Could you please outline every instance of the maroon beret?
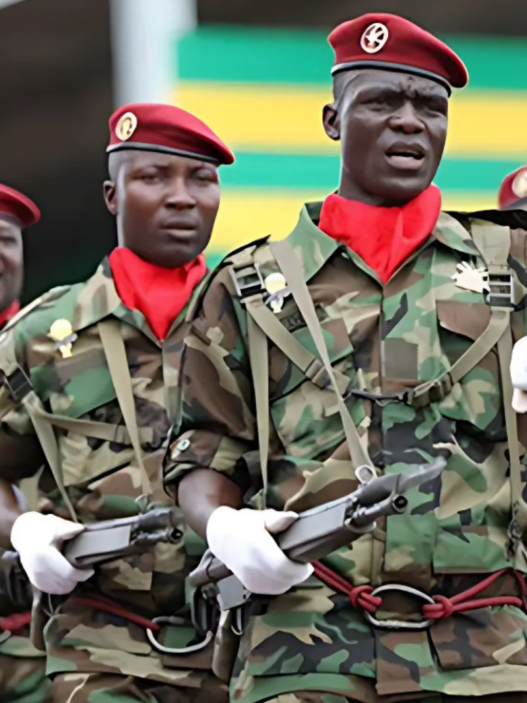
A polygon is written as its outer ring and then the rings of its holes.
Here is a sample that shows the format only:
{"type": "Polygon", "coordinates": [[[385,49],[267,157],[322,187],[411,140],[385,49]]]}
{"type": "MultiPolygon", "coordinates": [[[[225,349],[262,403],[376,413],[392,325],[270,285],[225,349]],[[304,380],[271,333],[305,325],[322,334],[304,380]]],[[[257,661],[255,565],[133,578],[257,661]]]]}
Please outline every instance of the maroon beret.
{"type": "Polygon", "coordinates": [[[160,152],[195,158],[219,164],[231,164],[235,160],[231,151],[206,124],[190,113],[172,105],[149,103],[135,103],[123,106],[114,112],[109,120],[110,132],[110,142],[106,152],[112,152],[128,149],[160,152]]]}
{"type": "Polygon", "coordinates": [[[37,223],[41,217],[41,212],[35,203],[26,196],[14,189],[0,184],[0,215],[3,214],[17,218],[20,222],[23,228],[25,228],[37,223]]]}
{"type": "Polygon", "coordinates": [[[499,190],[498,197],[498,208],[503,209],[508,207],[518,200],[527,197],[527,166],[523,166],[510,174],[504,179],[499,190]]]}
{"type": "Polygon", "coordinates": [[[413,23],[396,15],[381,13],[370,13],[337,26],[331,33],[328,39],[335,52],[335,60],[332,70],[333,75],[343,70],[366,68],[374,68],[405,72],[427,77],[444,85],[450,92],[451,87],[462,88],[468,83],[468,74],[465,65],[455,52],[434,36],[413,23]]]}

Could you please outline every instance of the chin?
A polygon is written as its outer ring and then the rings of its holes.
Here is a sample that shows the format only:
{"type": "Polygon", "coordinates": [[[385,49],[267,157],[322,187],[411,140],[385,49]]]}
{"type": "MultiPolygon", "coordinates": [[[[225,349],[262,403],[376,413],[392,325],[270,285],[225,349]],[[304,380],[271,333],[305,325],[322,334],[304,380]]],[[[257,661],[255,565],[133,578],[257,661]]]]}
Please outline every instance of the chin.
{"type": "Polygon", "coordinates": [[[418,182],[406,183],[399,181],[386,183],[383,188],[377,190],[378,194],[389,207],[390,204],[399,205],[407,203],[414,199],[430,186],[430,182],[418,182]]]}

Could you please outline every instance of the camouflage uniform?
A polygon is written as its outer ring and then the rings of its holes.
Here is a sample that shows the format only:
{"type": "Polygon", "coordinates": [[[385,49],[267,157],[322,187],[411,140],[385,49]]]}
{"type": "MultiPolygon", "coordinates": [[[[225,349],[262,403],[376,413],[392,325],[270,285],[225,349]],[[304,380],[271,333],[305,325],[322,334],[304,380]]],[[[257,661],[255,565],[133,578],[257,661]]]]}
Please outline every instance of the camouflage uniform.
{"type": "MultiPolygon", "coordinates": [[[[82,523],[135,515],[151,506],[166,503],[160,472],[169,425],[179,420],[179,367],[186,309],[177,318],[163,345],[156,340],[141,313],[125,308],[116,291],[107,259],[87,282],[52,290],[25,310],[22,316],[0,340],[0,364],[8,385],[25,372],[30,381],[15,402],[5,386],[0,393],[1,430],[25,436],[40,425],[51,428],[58,461],[47,451],[49,466],[39,479],[40,511],[68,518],[74,514],[82,523]],[[117,327],[119,340],[123,339],[129,367],[142,460],[134,454],[133,444],[111,376],[101,330],[107,324],[117,327]],[[62,343],[49,338],[50,326],[59,319],[69,322],[73,335],[62,343]]],[[[95,595],[105,597],[146,618],[178,615],[177,624],[164,626],[155,634],[166,648],[185,648],[203,639],[193,628],[185,603],[185,572],[195,564],[182,539],[174,544],[158,544],[139,555],[119,560],[97,568],[95,576],[59,604],[46,627],[47,673],[53,680],[53,699],[63,702],[75,691],[74,701],[110,701],[117,703],[134,700],[224,701],[226,689],[210,676],[210,647],[185,656],[154,651],[143,626],[117,614],[105,612],[79,599],[95,595]]]]}
{"type": "MultiPolygon", "coordinates": [[[[504,339],[511,338],[507,295],[487,305],[477,268],[487,265],[475,243],[478,232],[492,244],[497,226],[466,216],[442,213],[431,238],[384,285],[359,257],[317,229],[320,203],[303,209],[299,223],[287,240],[296,254],[322,330],[337,383],[372,462],[382,472],[405,472],[441,453],[449,458],[443,476],[410,493],[407,513],[388,518],[378,529],[322,561],[356,586],[394,583],[449,597],[483,580],[489,573],[515,568],[522,581],[507,571],[481,595],[520,596],[527,567],[524,546],[516,539],[511,553],[508,533],[512,498],[521,506],[526,474],[512,497],[508,447],[501,388],[508,378],[508,365],[502,379],[493,341],[478,363],[453,384],[447,373],[497,317],[505,321],[504,339]],[[473,290],[463,289],[458,264],[469,263],[473,290]],[[441,379],[424,393],[421,383],[441,379]]],[[[527,688],[527,613],[515,604],[454,612],[426,629],[392,630],[373,626],[350,600],[313,578],[281,597],[255,599],[249,610],[231,682],[231,699],[248,703],[266,700],[337,703],[345,698],[362,701],[406,700],[431,696],[439,700],[486,694],[502,701],[508,691],[521,701],[527,688]]],[[[254,383],[249,360],[250,308],[268,307],[263,282],[279,268],[270,246],[264,239],[230,255],[209,282],[185,349],[183,418],[179,437],[174,437],[165,469],[167,487],[198,466],[225,473],[242,488],[253,505],[261,505],[262,482],[257,453],[254,383]]],[[[309,331],[294,298],[284,290],[283,308],[276,304],[274,319],[295,339],[297,364],[277,334],[269,345],[269,463],[264,505],[301,511],[343,495],[357,487],[333,390],[328,386],[309,331]]],[[[518,304],[510,316],[514,341],[527,334],[526,274],[527,232],[520,228],[516,215],[481,214],[509,226],[499,232],[507,237],[500,282],[510,282],[506,264],[508,251],[518,304]]],[[[399,589],[384,593],[376,617],[410,621],[421,615],[424,600],[399,589]]],[[[520,442],[527,447],[526,417],[517,418],[520,442]]],[[[513,480],[521,480],[519,460],[513,480]]]]}
{"type": "Polygon", "coordinates": [[[11,632],[8,628],[8,617],[25,611],[29,616],[30,602],[25,600],[29,592],[29,585],[24,584],[24,574],[10,554],[0,550],[0,620],[2,624],[0,632],[0,701],[7,703],[44,703],[50,699],[51,682],[45,675],[45,653],[37,649],[30,641],[28,625],[11,632]]]}

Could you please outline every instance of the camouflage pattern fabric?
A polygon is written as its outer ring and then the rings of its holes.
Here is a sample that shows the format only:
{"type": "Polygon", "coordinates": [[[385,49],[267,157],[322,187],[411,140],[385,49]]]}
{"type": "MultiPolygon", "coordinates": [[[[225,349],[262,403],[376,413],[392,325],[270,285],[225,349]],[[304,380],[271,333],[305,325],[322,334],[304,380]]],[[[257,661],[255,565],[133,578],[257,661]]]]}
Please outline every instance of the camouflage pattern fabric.
{"type": "MultiPolygon", "coordinates": [[[[141,313],[125,308],[117,294],[107,259],[88,282],[53,290],[26,310],[0,341],[0,370],[9,350],[14,348],[18,365],[25,370],[44,409],[54,417],[71,422],[67,429],[55,426],[63,483],[79,520],[84,523],[136,515],[150,506],[168,503],[162,482],[162,460],[169,426],[179,421],[179,371],[186,310],[179,315],[163,345],[154,337],[141,313]],[[111,379],[96,323],[109,317],[119,321],[129,364],[145,471],[138,466],[111,379]],[[58,320],[68,321],[73,335],[70,357],[49,334],[52,324],[58,320]],[[94,435],[93,427],[81,424],[87,420],[109,429],[112,441],[94,435]]],[[[81,586],[57,608],[46,628],[47,672],[50,676],[76,672],[132,676],[160,682],[175,687],[195,689],[205,684],[210,668],[211,652],[187,658],[159,654],[148,641],[145,630],[120,617],[74,605],[76,597],[96,594],[120,603],[142,617],[179,616],[178,624],[163,626],[157,638],[167,647],[186,647],[203,639],[192,628],[185,595],[185,575],[199,557],[188,556],[184,538],[174,544],[157,544],[142,553],[101,566],[91,580],[81,586]]],[[[34,430],[24,406],[15,407],[5,392],[0,395],[0,431],[26,436],[34,430]]],[[[50,471],[45,469],[39,480],[39,510],[66,518],[70,516],[50,471]]]]}
{"type": "MultiPolygon", "coordinates": [[[[374,464],[382,472],[405,472],[441,453],[449,462],[441,477],[409,493],[409,508],[404,515],[389,517],[377,530],[324,559],[326,564],[356,585],[397,583],[449,597],[483,580],[483,574],[511,568],[527,573],[523,544],[512,558],[507,553],[507,530],[511,517],[511,486],[497,353],[491,352],[443,397],[420,409],[401,401],[375,402],[353,391],[373,394],[398,392],[439,377],[477,340],[491,319],[482,289],[466,290],[456,284],[457,265],[486,266],[470,235],[477,221],[469,216],[442,214],[429,241],[383,286],[361,259],[316,228],[321,205],[309,205],[288,240],[298,256],[314,302],[334,369],[347,382],[346,402],[374,464]]],[[[318,691],[372,703],[390,695],[402,698],[427,692],[466,696],[527,690],[527,613],[513,605],[483,608],[441,619],[429,629],[408,632],[375,629],[349,601],[314,578],[282,596],[254,601],[241,642],[231,687],[232,700],[253,703],[296,691],[318,691]]],[[[257,263],[264,279],[278,268],[264,240],[233,254],[211,279],[185,347],[183,420],[179,437],[174,435],[164,477],[168,487],[197,467],[208,467],[227,475],[240,486],[254,506],[262,486],[259,471],[251,374],[247,348],[247,313],[235,289],[229,265],[240,271],[257,263]]],[[[271,342],[269,352],[271,436],[267,507],[301,511],[349,493],[357,486],[333,392],[317,386],[271,342]]],[[[511,320],[515,341],[527,333],[527,279],[526,266],[527,234],[512,215],[506,220],[512,228],[510,263],[514,271],[517,304],[511,320]]],[[[400,591],[385,593],[377,617],[411,620],[420,615],[423,601],[400,591]]],[[[294,300],[288,295],[277,318],[304,348],[316,355],[314,345],[294,300]]],[[[519,595],[519,585],[507,573],[482,595],[519,595]]],[[[527,417],[518,418],[521,447],[527,446],[527,417]]]]}
{"type": "MultiPolygon", "coordinates": [[[[25,627],[15,633],[0,630],[0,700],[4,703],[45,703],[51,700],[51,681],[45,676],[46,664],[45,653],[38,650],[32,645],[29,636],[29,628],[25,627]]],[[[4,550],[0,550],[0,619],[21,611],[23,603],[22,596],[16,603],[17,597],[21,595],[16,587],[19,581],[19,572],[10,557],[4,550]]],[[[30,602],[24,605],[30,606],[30,602]]]]}

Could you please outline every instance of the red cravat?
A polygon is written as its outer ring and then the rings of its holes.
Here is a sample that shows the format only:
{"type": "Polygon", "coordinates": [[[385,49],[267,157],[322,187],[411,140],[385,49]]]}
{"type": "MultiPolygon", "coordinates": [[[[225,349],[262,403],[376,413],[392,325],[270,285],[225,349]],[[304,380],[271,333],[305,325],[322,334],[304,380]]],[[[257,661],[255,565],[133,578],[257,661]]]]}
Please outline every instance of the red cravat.
{"type": "Polygon", "coordinates": [[[376,272],[382,282],[386,283],[397,269],[427,240],[436,225],[441,209],[441,195],[439,189],[432,185],[413,200],[401,207],[379,207],[347,199],[335,194],[328,196],[323,204],[320,217],[319,228],[333,238],[344,244],[360,256],[365,263],[376,272]]]}
{"type": "Polygon", "coordinates": [[[20,309],[20,303],[17,301],[13,302],[13,303],[0,313],[0,328],[4,326],[20,309]]]}
{"type": "Polygon", "coordinates": [[[109,259],[116,290],[125,306],[141,312],[148,322],[153,332],[160,341],[164,340],[172,324],[189,300],[194,289],[202,279],[206,272],[205,257],[201,255],[191,262],[175,269],[167,269],[142,260],[129,249],[120,247],[111,252],[109,259]]]}

